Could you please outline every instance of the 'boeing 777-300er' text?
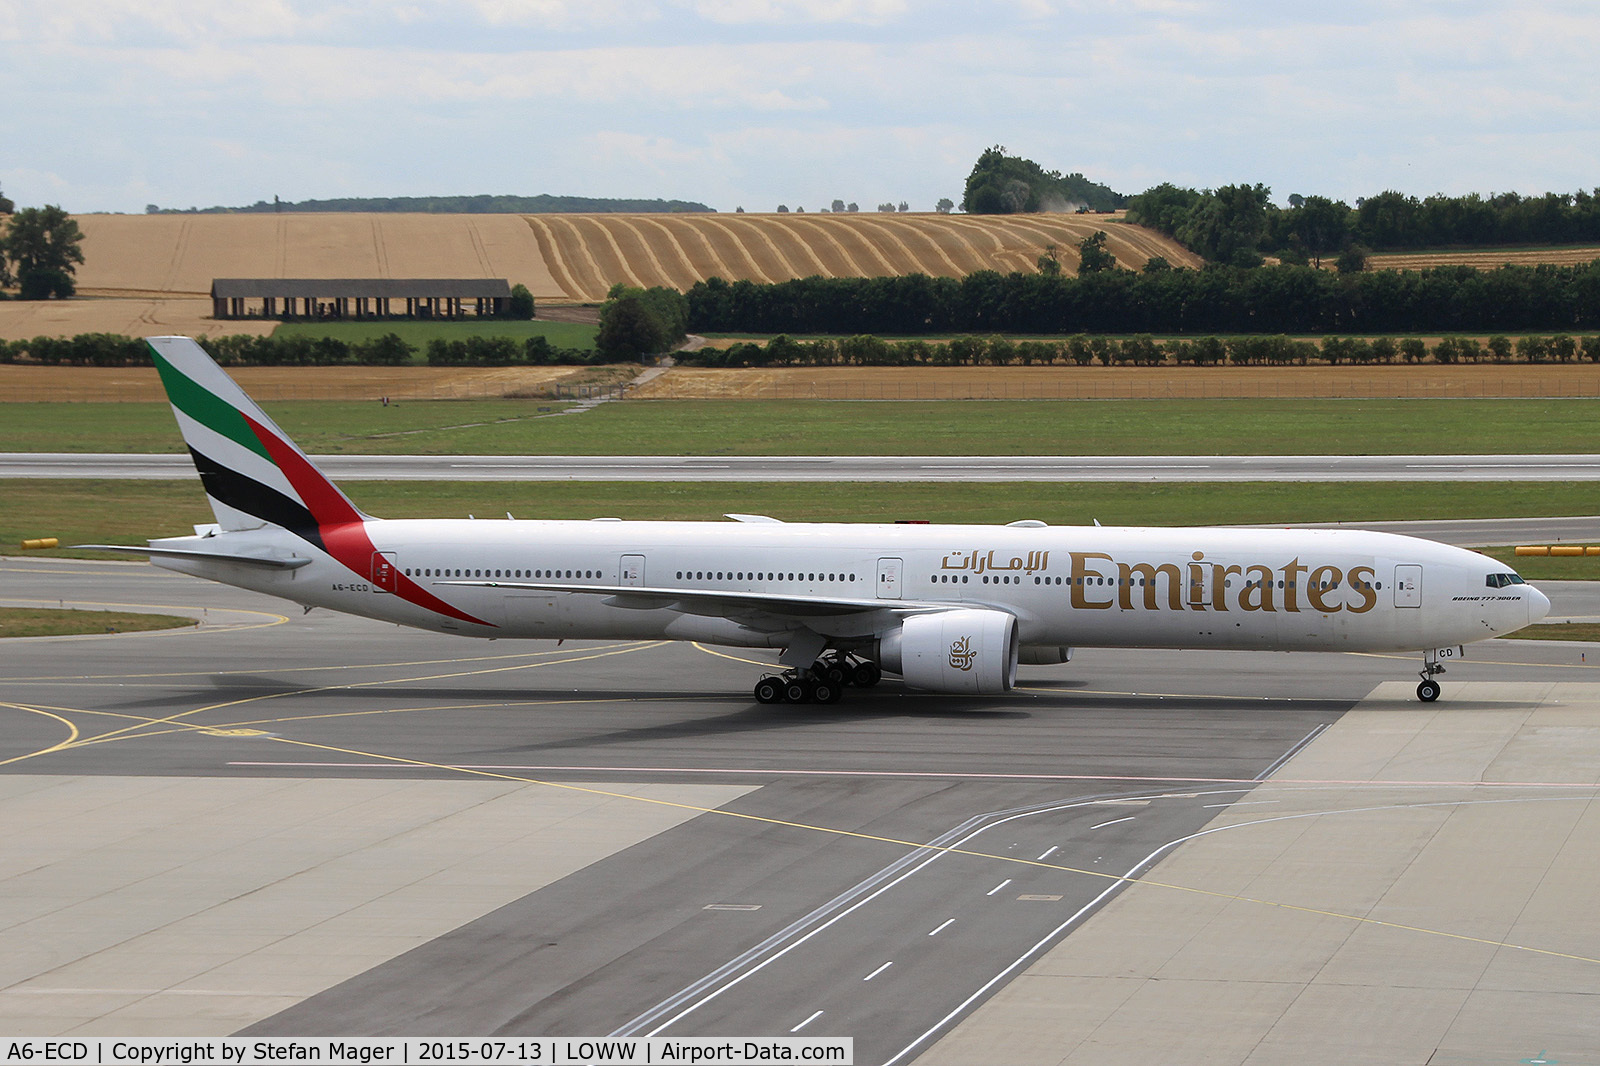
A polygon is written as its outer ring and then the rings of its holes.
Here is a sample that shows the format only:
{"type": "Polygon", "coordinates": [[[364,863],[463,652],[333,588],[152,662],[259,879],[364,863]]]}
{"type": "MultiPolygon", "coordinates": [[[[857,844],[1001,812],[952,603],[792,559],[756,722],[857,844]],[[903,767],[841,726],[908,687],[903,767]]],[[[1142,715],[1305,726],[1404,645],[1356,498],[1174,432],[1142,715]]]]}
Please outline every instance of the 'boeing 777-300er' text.
{"type": "Polygon", "coordinates": [[[887,671],[919,691],[993,695],[1013,688],[1018,663],[1064,663],[1075,646],[1422,653],[1420,699],[1437,699],[1442,662],[1465,644],[1523,628],[1548,613],[1548,598],[1493,558],[1455,547],[1389,533],[1295,529],[1051,527],[1033,520],[1004,525],[787,523],[760,516],[730,515],[731,523],[594,520],[381,520],[363,514],[192,339],[159,336],[148,343],[217,521],[189,536],[154,540],[136,550],[169,569],[321,607],[423,629],[488,638],[686,639],[725,646],[781,649],[779,670],[759,679],[753,692],[760,702],[835,702],[847,685],[872,685],[887,671]]]}

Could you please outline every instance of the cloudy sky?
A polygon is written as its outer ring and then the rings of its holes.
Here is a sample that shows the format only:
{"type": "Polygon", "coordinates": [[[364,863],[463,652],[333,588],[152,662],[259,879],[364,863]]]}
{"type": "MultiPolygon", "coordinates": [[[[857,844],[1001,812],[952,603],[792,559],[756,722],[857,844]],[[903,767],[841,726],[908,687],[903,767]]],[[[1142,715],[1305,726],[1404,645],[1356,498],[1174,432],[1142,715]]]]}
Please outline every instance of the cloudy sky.
{"type": "Polygon", "coordinates": [[[1573,190],[1600,186],[1600,6],[1592,0],[1303,0],[1029,0],[924,3],[892,0],[0,0],[0,188],[22,206],[56,202],[76,213],[336,197],[500,193],[683,198],[730,210],[907,200],[919,211],[946,195],[957,201],[976,155],[991,144],[1132,193],[1164,180],[1197,187],[1262,181],[1281,204],[1293,192],[1353,199],[1391,187],[1408,193],[1573,190]]]}

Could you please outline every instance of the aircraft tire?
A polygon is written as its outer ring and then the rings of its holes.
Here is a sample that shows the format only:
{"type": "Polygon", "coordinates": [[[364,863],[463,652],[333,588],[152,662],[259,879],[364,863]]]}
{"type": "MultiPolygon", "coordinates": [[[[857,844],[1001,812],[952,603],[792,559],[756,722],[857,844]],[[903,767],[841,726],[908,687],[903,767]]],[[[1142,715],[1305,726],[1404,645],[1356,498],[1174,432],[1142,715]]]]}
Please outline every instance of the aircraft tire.
{"type": "Polygon", "coordinates": [[[784,702],[792,704],[801,704],[811,702],[811,686],[806,680],[795,678],[784,683],[782,693],[784,702]]]}
{"type": "Polygon", "coordinates": [[[812,671],[814,678],[824,678],[836,687],[841,687],[847,682],[846,673],[843,667],[836,661],[829,659],[824,659],[814,664],[812,671]]]}
{"type": "Polygon", "coordinates": [[[874,662],[864,661],[855,665],[852,671],[851,682],[858,687],[867,688],[877,685],[881,679],[881,670],[874,662]]]}
{"type": "Polygon", "coordinates": [[[1441,690],[1440,685],[1432,679],[1424,679],[1417,687],[1417,697],[1424,702],[1432,702],[1438,700],[1441,690]]]}
{"type": "Polygon", "coordinates": [[[754,690],[754,696],[759,703],[771,705],[783,702],[784,696],[783,687],[779,678],[769,676],[761,678],[756,684],[754,690]]]}
{"type": "Polygon", "coordinates": [[[812,697],[815,702],[821,704],[833,704],[839,702],[843,694],[843,686],[829,678],[816,678],[812,683],[812,697]]]}

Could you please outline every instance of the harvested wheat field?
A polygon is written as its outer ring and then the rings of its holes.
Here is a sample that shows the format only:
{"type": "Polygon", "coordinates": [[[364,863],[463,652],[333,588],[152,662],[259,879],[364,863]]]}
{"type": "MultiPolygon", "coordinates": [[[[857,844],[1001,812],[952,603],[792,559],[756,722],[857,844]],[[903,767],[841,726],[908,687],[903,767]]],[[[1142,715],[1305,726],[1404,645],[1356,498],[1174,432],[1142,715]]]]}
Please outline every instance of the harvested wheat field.
{"type": "Polygon", "coordinates": [[[79,216],[85,259],[77,274],[79,289],[86,295],[119,295],[127,292],[208,295],[213,278],[350,277],[404,278],[411,277],[507,278],[524,283],[537,295],[556,295],[541,258],[520,216],[351,213],[79,216]]]}
{"type": "Polygon", "coordinates": [[[70,300],[28,301],[13,300],[0,302],[0,340],[28,339],[39,336],[73,336],[86,333],[111,333],[137,337],[167,334],[210,336],[226,334],[270,334],[275,327],[276,321],[212,319],[212,301],[192,297],[172,298],[158,293],[113,297],[82,297],[70,300]]]}
{"type": "Polygon", "coordinates": [[[1103,215],[976,216],[924,214],[753,214],[443,215],[360,213],[80,216],[86,261],[77,274],[84,295],[206,295],[214,277],[504,277],[527,286],[538,299],[595,302],[616,282],[686,288],[710,275],[770,282],[804,276],[873,276],[919,272],[956,277],[980,269],[1033,271],[1046,246],[1054,244],[1065,271],[1077,269],[1076,243],[1102,228],[1121,265],[1137,269],[1155,254],[1177,265],[1199,266],[1198,258],[1162,236],[1103,215]]]}
{"type": "Polygon", "coordinates": [[[1518,249],[1512,248],[1454,252],[1427,252],[1396,254],[1374,254],[1367,257],[1368,269],[1416,270],[1441,266],[1472,266],[1481,269],[1494,269],[1508,264],[1525,266],[1543,264],[1571,265],[1588,263],[1600,258],[1600,246],[1518,249]]]}
{"type": "MultiPolygon", "coordinates": [[[[630,382],[642,369],[635,365],[619,364],[594,367],[513,367],[491,368],[406,366],[396,367],[230,367],[227,372],[254,398],[261,401],[290,400],[427,400],[548,397],[559,384],[571,393],[585,385],[612,386],[630,382]]],[[[158,402],[167,399],[154,368],[134,367],[119,368],[0,365],[0,402],[158,402]]]]}
{"type": "Polygon", "coordinates": [[[821,399],[844,400],[1266,398],[1600,397],[1600,365],[1429,365],[1401,366],[1215,367],[877,367],[710,369],[678,367],[633,391],[637,399],[821,399]]]}
{"type": "Polygon", "coordinates": [[[914,273],[958,277],[980,270],[1035,272],[1038,258],[1052,244],[1065,272],[1075,273],[1079,261],[1076,245],[1099,229],[1108,232],[1108,246],[1122,266],[1138,270],[1153,256],[1162,256],[1175,265],[1198,267],[1200,259],[1161,235],[1102,216],[1073,215],[981,216],[882,213],[862,214],[531,215],[525,218],[554,277],[568,297],[597,301],[616,280],[643,286],[665,285],[682,290],[711,275],[769,283],[814,275],[829,277],[887,276],[914,273]]]}

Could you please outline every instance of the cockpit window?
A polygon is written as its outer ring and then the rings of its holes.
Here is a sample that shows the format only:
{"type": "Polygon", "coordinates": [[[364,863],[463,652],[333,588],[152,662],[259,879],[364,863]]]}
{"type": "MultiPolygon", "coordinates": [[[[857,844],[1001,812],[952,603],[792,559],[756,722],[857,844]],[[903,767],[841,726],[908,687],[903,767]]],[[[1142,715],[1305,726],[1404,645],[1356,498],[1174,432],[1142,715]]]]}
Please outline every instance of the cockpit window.
{"type": "Polygon", "coordinates": [[[1486,576],[1486,586],[1492,588],[1502,588],[1507,586],[1526,583],[1520,575],[1513,572],[1505,572],[1503,573],[1493,573],[1486,576]]]}

